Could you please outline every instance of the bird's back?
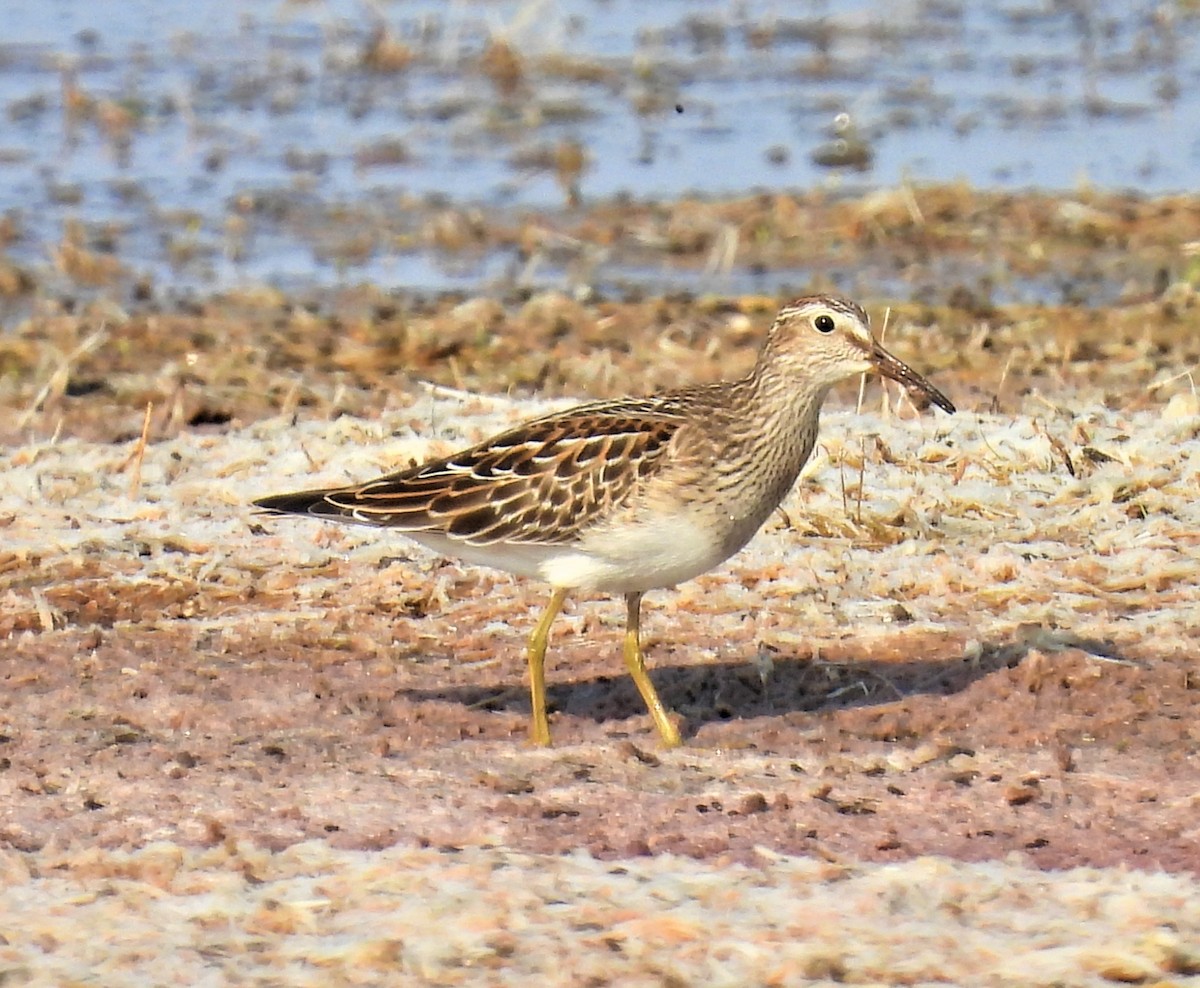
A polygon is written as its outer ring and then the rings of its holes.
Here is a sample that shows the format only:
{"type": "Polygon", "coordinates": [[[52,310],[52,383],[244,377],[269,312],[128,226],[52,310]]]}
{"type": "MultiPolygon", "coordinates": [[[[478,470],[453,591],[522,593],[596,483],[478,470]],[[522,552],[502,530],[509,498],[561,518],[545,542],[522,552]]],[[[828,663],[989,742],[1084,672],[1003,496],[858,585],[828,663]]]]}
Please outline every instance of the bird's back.
{"type": "Polygon", "coordinates": [[[430,531],[475,546],[501,543],[561,545],[577,540],[583,531],[622,511],[638,492],[678,461],[681,446],[691,447],[688,410],[712,388],[696,388],[650,397],[594,402],[532,420],[460,452],[355,485],[287,493],[257,500],[255,505],[271,512],[313,515],[395,529],[412,534],[430,531]]]}

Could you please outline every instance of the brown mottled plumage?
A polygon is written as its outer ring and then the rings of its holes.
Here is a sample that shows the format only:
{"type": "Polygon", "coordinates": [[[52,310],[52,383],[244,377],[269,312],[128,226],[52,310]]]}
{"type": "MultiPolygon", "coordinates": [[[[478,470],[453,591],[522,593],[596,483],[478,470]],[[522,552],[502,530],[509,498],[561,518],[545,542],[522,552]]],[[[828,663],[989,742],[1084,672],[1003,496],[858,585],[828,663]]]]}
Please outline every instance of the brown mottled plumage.
{"type": "Polygon", "coordinates": [[[278,496],[259,506],[329,517],[416,533],[436,531],[478,547],[501,543],[562,545],[570,542],[591,520],[622,501],[637,482],[654,473],[682,420],[645,401],[615,407],[611,402],[596,405],[594,414],[588,406],[523,424],[464,451],[352,487],[278,496]]]}
{"type": "Polygon", "coordinates": [[[594,402],[532,420],[456,454],[354,486],[277,495],[254,502],[270,512],[312,515],[394,529],[437,551],[549,582],[556,590],[529,643],[534,742],[549,744],[544,685],[544,656],[549,629],[569,589],[584,588],[623,593],[627,599],[626,663],[667,746],[682,742],[647,676],[638,638],[641,596],[646,590],[672,585],[709,570],[742,548],[787,494],[816,443],[820,406],[834,383],[872,370],[891,378],[950,413],[955,407],[942,393],[882,348],[870,333],[867,314],[853,302],[828,295],[798,299],[779,311],[753,371],[741,380],[680,390],[656,396],[594,402]]]}

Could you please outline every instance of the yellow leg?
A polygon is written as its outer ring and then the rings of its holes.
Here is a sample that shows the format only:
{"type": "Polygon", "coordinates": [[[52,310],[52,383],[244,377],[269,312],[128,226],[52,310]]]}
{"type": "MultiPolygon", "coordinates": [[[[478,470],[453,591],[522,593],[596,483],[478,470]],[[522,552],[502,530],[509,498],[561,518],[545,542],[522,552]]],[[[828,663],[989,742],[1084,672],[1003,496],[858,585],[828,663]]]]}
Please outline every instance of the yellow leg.
{"type": "Polygon", "coordinates": [[[550,628],[562,607],[567,593],[566,589],[556,587],[541,618],[529,638],[527,657],[530,673],[530,686],[532,711],[530,735],[533,744],[546,747],[551,744],[546,707],[544,662],[550,628]]]}
{"type": "Polygon", "coordinates": [[[628,669],[646,705],[666,747],[678,747],[683,743],[678,729],[670,719],[647,673],[640,645],[640,611],[641,593],[630,593],[626,595],[627,611],[627,624],[624,642],[624,658],[628,669]]]}

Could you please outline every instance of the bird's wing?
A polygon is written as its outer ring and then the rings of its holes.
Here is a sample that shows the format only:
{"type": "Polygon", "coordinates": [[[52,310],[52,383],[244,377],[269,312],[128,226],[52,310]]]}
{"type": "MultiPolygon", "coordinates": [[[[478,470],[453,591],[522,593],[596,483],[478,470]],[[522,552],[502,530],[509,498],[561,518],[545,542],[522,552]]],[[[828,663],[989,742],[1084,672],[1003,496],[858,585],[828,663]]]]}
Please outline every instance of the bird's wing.
{"type": "Polygon", "coordinates": [[[437,532],[475,546],[499,543],[560,544],[570,543],[582,529],[621,505],[634,489],[661,468],[669,457],[669,447],[684,419],[662,409],[657,415],[635,402],[623,407],[587,406],[529,422],[462,452],[352,487],[267,498],[257,504],[270,510],[308,513],[412,532],[437,532]]]}

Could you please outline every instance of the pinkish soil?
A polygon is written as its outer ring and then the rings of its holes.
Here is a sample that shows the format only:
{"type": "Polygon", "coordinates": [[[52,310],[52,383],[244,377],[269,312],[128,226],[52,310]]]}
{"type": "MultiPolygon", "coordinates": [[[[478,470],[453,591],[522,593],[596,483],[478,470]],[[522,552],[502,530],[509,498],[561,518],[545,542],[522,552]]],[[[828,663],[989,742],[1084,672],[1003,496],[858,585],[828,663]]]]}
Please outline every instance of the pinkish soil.
{"type": "Polygon", "coordinates": [[[247,621],[213,631],[170,614],[171,601],[143,600],[144,613],[108,627],[17,633],[8,641],[2,679],[9,702],[0,723],[0,842],[30,851],[63,844],[135,846],[160,839],[200,845],[232,837],[275,848],[318,837],[342,847],[377,848],[404,841],[441,846],[492,843],[549,853],[580,848],[605,857],[670,851],[716,860],[750,860],[756,846],[792,853],[886,861],[933,853],[973,861],[1019,852],[1038,866],[1117,865],[1200,873],[1196,796],[1200,789],[1200,685],[1193,656],[1133,648],[1116,664],[1073,651],[1048,654],[1003,642],[986,643],[979,659],[967,662],[961,638],[897,629],[893,638],[820,642],[820,656],[777,654],[765,688],[753,661],[758,646],[750,636],[722,643],[727,662],[696,664],[688,653],[705,646],[703,617],[655,612],[650,631],[670,632],[671,640],[647,642],[654,679],[667,705],[684,714],[686,747],[662,752],[619,658],[619,629],[590,621],[614,602],[576,602],[574,611],[590,616],[585,635],[559,630],[549,675],[555,749],[535,751],[524,742],[528,708],[520,646],[539,601],[537,588],[483,580],[447,608],[418,617],[392,616],[352,600],[332,601],[320,634],[288,615],[288,596],[266,594],[248,603],[247,621]]]}

